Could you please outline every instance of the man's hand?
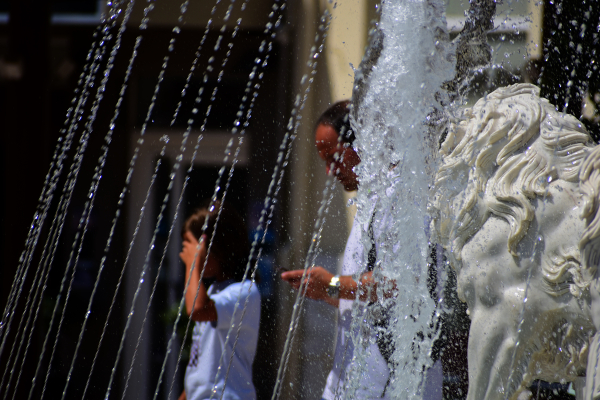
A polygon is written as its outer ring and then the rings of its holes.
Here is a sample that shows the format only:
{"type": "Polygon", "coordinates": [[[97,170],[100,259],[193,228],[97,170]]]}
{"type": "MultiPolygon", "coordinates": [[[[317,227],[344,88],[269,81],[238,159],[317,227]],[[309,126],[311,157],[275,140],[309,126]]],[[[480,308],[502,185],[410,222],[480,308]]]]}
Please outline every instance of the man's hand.
{"type": "Polygon", "coordinates": [[[282,280],[286,281],[296,290],[306,290],[306,297],[317,300],[329,300],[329,297],[327,293],[327,288],[331,280],[334,275],[330,273],[322,267],[317,266],[306,269],[306,274],[303,281],[304,270],[298,270],[283,272],[281,275],[282,280]]]}

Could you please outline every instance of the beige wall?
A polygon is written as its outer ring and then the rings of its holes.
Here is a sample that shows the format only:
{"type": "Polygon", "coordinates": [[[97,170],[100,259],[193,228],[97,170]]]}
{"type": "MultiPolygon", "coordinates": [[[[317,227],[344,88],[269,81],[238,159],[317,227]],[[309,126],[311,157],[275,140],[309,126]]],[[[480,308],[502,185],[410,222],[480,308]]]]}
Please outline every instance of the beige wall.
{"type": "MultiPolygon", "coordinates": [[[[321,0],[322,8],[328,10],[332,16],[325,49],[331,103],[351,98],[354,75],[354,69],[358,67],[363,56],[372,19],[376,17],[375,6],[378,2],[367,0],[343,0],[335,1],[321,0]]],[[[351,228],[356,210],[356,206],[346,207],[346,222],[348,234],[351,228]]],[[[347,204],[350,199],[355,196],[355,192],[350,193],[344,192],[344,203],[347,204]]]]}
{"type": "Polygon", "coordinates": [[[368,5],[368,0],[341,0],[334,3],[326,0],[322,0],[324,7],[331,13],[332,17],[327,39],[326,47],[327,67],[330,83],[330,94],[333,102],[346,99],[351,97],[354,74],[353,68],[357,68],[362,58],[367,37],[368,25],[367,13],[368,5]]]}

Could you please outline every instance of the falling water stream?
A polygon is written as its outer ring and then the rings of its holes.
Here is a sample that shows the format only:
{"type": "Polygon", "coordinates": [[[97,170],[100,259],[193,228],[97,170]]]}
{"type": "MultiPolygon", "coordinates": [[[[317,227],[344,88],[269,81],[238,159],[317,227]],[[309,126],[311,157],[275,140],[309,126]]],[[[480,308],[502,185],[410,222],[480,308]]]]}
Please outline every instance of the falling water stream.
{"type": "MultiPolygon", "coordinates": [[[[378,29],[383,33],[379,58],[370,70],[363,71],[368,87],[355,102],[358,108],[354,114],[357,133],[357,146],[361,151],[361,162],[357,169],[361,184],[356,201],[358,206],[357,223],[366,224],[372,219],[377,244],[378,279],[387,278],[397,286],[397,296],[392,304],[394,320],[389,322],[389,328],[395,332],[393,362],[396,368],[390,383],[391,396],[401,398],[418,398],[422,397],[423,373],[431,366],[430,353],[435,337],[436,301],[430,297],[427,280],[429,248],[427,205],[435,171],[439,133],[431,130],[425,122],[436,112],[445,114],[441,85],[452,78],[454,71],[454,52],[447,39],[444,1],[407,2],[383,3],[378,29]],[[384,77],[395,76],[392,81],[384,77]]],[[[364,373],[364,352],[369,346],[362,345],[355,351],[353,365],[346,390],[350,399],[358,388],[359,376],[364,373]]],[[[364,320],[367,307],[356,301],[353,310],[353,322],[364,320]]],[[[355,344],[370,340],[356,326],[352,330],[355,344]]],[[[363,236],[364,254],[368,254],[368,240],[363,236]]],[[[377,296],[384,299],[383,292],[379,287],[377,296]]]]}
{"type": "MultiPolygon", "coordinates": [[[[141,41],[141,36],[139,36],[137,40],[133,51],[125,81],[122,86],[121,95],[116,107],[114,116],[111,122],[110,129],[105,140],[105,154],[99,164],[101,168],[97,168],[96,181],[93,182],[90,189],[90,202],[88,202],[89,209],[86,210],[82,216],[80,225],[78,229],[78,234],[73,246],[73,251],[71,254],[71,258],[75,252],[76,254],[75,266],[83,242],[83,238],[85,235],[87,224],[89,220],[89,214],[93,206],[94,194],[97,189],[102,171],[101,169],[110,143],[110,136],[114,127],[114,122],[119,114],[119,110],[123,97],[128,77],[139,46],[141,41]],[[79,241],[79,247],[76,245],[79,241]]],[[[105,397],[109,397],[117,364],[120,358],[120,354],[122,350],[125,337],[131,316],[134,312],[136,299],[140,289],[141,285],[144,281],[145,274],[148,264],[148,258],[150,254],[154,249],[154,239],[156,236],[157,230],[169,197],[169,193],[167,193],[164,199],[158,216],[158,220],[155,226],[155,230],[148,251],[145,263],[140,276],[139,283],[132,301],[131,308],[123,333],[120,346],[115,359],[115,364],[112,371],[105,397]]],[[[291,118],[288,127],[288,133],[284,139],[287,143],[282,144],[281,149],[281,153],[278,159],[278,164],[275,169],[269,191],[274,190],[275,194],[279,193],[282,180],[284,168],[288,161],[291,148],[295,134],[294,132],[298,129],[299,123],[298,119],[291,118]],[[277,180],[277,185],[275,188],[273,183],[277,180]],[[278,176],[277,171],[281,171],[278,176]],[[283,156],[285,153],[285,162],[283,156]]],[[[304,296],[302,292],[299,292],[294,307],[294,312],[290,325],[290,329],[288,332],[288,336],[280,365],[276,387],[273,394],[274,398],[279,396],[280,392],[277,388],[283,377],[289,358],[289,345],[293,339],[293,334],[295,333],[299,319],[297,312],[301,307],[304,296]]],[[[331,196],[327,197],[327,192],[324,192],[324,196],[323,203],[319,211],[319,218],[315,226],[315,231],[313,234],[314,240],[313,240],[305,261],[305,269],[313,262],[318,250],[320,234],[319,233],[325,219],[325,215],[327,211],[327,206],[331,200],[331,196]]],[[[138,232],[141,221],[144,216],[144,210],[146,206],[142,206],[136,230],[130,244],[128,254],[125,260],[119,281],[115,290],[115,294],[113,298],[104,327],[106,329],[115,301],[117,293],[121,283],[124,271],[129,259],[135,238],[137,232],[138,232]]],[[[140,136],[143,137],[147,125],[151,117],[152,112],[157,96],[159,92],[160,84],[163,79],[164,73],[168,64],[168,52],[164,60],[162,68],[159,74],[158,81],[156,85],[154,93],[140,136]]],[[[318,54],[320,54],[323,48],[323,42],[319,46],[318,44],[325,36],[327,30],[326,26],[320,30],[322,31],[321,38],[318,35],[315,39],[317,46],[315,46],[312,55],[311,53],[311,58],[316,60],[312,62],[313,76],[317,65],[316,59],[318,54]]],[[[297,101],[295,111],[292,112],[292,115],[297,116],[299,111],[303,109],[307,96],[308,92],[313,81],[313,77],[310,77],[307,83],[307,79],[303,77],[303,83],[308,84],[307,85],[304,96],[301,101],[299,95],[297,101]]],[[[113,59],[120,45],[120,39],[132,7],[133,2],[130,2],[128,7],[120,29],[118,38],[115,44],[113,52],[110,54],[113,59]]],[[[87,142],[87,137],[91,131],[91,125],[94,120],[95,115],[93,112],[91,117],[89,118],[85,133],[82,137],[80,149],[81,159],[85,150],[85,146],[87,142]]],[[[122,204],[135,163],[136,158],[140,148],[139,145],[134,152],[134,155],[130,163],[130,169],[127,176],[128,176],[125,187],[120,198],[119,203],[122,204]]],[[[98,89],[98,93],[92,110],[97,110],[98,104],[102,99],[103,90],[101,88],[105,85],[108,78],[112,62],[109,61],[107,68],[108,73],[104,74],[103,86],[98,89]]],[[[97,286],[98,281],[103,268],[101,267],[98,273],[98,277],[92,294],[78,343],[76,347],[77,350],[81,341],[81,337],[85,329],[85,323],[90,312],[93,299],[97,286]]],[[[146,205],[149,194],[155,180],[157,172],[161,165],[160,160],[156,165],[156,169],[147,191],[145,203],[146,205]]],[[[184,150],[186,141],[190,131],[194,119],[190,119],[182,143],[180,155],[184,150]]],[[[194,61],[189,75],[182,93],[182,97],[186,92],[191,74],[195,68],[198,58],[198,54],[194,61]]],[[[169,186],[169,192],[173,184],[173,179],[179,167],[179,162],[177,162],[173,168],[173,172],[171,174],[171,180],[169,186]]],[[[69,285],[61,318],[58,332],[60,332],[60,325],[61,325],[70,291],[71,284],[70,284],[69,285]]],[[[152,5],[146,8],[146,15],[143,20],[141,29],[148,23],[148,14],[152,9],[152,5]]],[[[95,360],[92,365],[84,393],[85,395],[91,379],[95,363],[95,360]]],[[[113,221],[113,228],[110,232],[114,232],[114,227],[120,213],[120,207],[113,221]]],[[[180,109],[181,101],[177,107],[173,117],[174,122],[176,118],[180,109]]],[[[251,83],[256,73],[254,70],[248,82],[248,88],[250,88],[251,83]]],[[[214,200],[220,187],[218,180],[215,186],[214,200]]],[[[168,51],[172,51],[174,46],[175,38],[173,38],[170,43],[168,51]]],[[[77,351],[76,349],[70,369],[72,371],[77,355],[77,351]]],[[[66,394],[69,381],[67,377],[67,381],[65,384],[65,388],[63,392],[63,399],[66,394]]],[[[203,124],[203,129],[206,123],[206,118],[210,112],[210,105],[205,116],[205,121],[203,124]]],[[[64,285],[68,272],[68,268],[65,273],[61,287],[64,285]]],[[[203,89],[201,89],[197,98],[196,103],[198,103],[202,94],[203,89]]],[[[271,200],[267,200],[265,203],[265,210],[269,209],[269,204],[271,200]]],[[[240,117],[243,113],[243,103],[237,116],[240,117]]],[[[110,247],[111,237],[109,237],[107,241],[107,246],[106,251],[110,247]]],[[[56,341],[55,343],[50,361],[50,365],[52,364],[53,354],[56,347],[56,341]]],[[[252,247],[253,252],[257,244],[258,238],[256,238],[252,247]]],[[[130,376],[135,357],[135,355],[130,367],[128,376],[130,376]]],[[[76,168],[74,173],[70,174],[72,176],[76,179],[78,169],[76,168]]],[[[181,8],[182,13],[185,12],[187,1],[181,8]]],[[[234,169],[235,160],[230,171],[229,180],[234,169]]],[[[222,168],[219,175],[219,182],[225,169],[222,168]]],[[[234,132],[236,131],[239,124],[240,123],[236,121],[234,128],[234,132]]],[[[262,230],[265,234],[269,225],[265,225],[262,230]]],[[[212,94],[211,101],[214,100],[217,88],[212,94]]],[[[104,333],[103,331],[98,348],[99,351],[104,333]]],[[[123,394],[123,398],[127,389],[127,384],[126,382],[123,394]]],[[[175,222],[175,218],[169,232],[172,233],[173,227],[175,222]]],[[[44,390],[49,375],[47,373],[44,386],[44,390]]],[[[274,27],[273,23],[269,23],[268,29],[274,27]]],[[[178,34],[178,28],[176,27],[172,31],[178,34]]],[[[180,197],[177,208],[178,211],[182,197],[180,197]]],[[[151,304],[149,302],[146,311],[146,315],[151,304]]],[[[256,64],[255,69],[261,63],[260,60],[256,64]]],[[[74,275],[74,268],[71,277],[71,283],[74,275]]],[[[164,155],[165,146],[160,154],[164,155]]],[[[272,199],[271,194],[266,197],[268,199],[272,199]]],[[[61,209],[63,217],[65,213],[65,210],[61,209]]],[[[158,392],[158,386],[155,392],[155,397],[158,392]]],[[[256,97],[257,96],[253,96],[252,101],[253,103],[256,97]]],[[[191,113],[196,113],[197,107],[191,113]]],[[[229,154],[229,149],[227,149],[225,154],[229,154]]],[[[138,345],[141,338],[141,332],[138,341],[138,345]]],[[[222,65],[223,67],[227,61],[225,60],[222,65]]],[[[219,75],[219,81],[222,77],[222,74],[219,75]]],[[[271,208],[270,215],[272,215],[272,206],[271,208]]],[[[231,140],[228,148],[232,144],[231,140]]],[[[181,349],[180,351],[179,359],[181,356],[181,349]]],[[[201,43],[201,45],[204,41],[204,37],[201,43]]],[[[152,300],[152,294],[149,299],[152,300]]],[[[56,305],[58,306],[59,302],[57,301],[56,305]]],[[[229,339],[230,331],[227,337],[229,339]]],[[[56,237],[60,236],[59,232],[56,237]]],[[[264,65],[266,65],[266,61],[265,59],[264,65]]],[[[252,275],[255,273],[252,270],[252,275]]],[[[236,31],[234,29],[234,36],[236,31]]],[[[250,113],[249,111],[248,116],[249,118],[250,113]]],[[[226,187],[229,186],[227,182],[226,187]]],[[[248,275],[248,268],[246,272],[248,275]]],[[[51,265],[52,261],[48,264],[51,265]]],[[[140,139],[140,145],[142,139],[140,139]]],[[[40,363],[42,358],[40,357],[40,363]]],[[[31,394],[34,388],[30,392],[31,394]]],[[[102,265],[104,262],[103,258],[102,265]]],[[[270,43],[268,47],[270,48],[270,43]]],[[[64,208],[66,209],[66,204],[64,208]]]]}
{"type": "MultiPolygon", "coordinates": [[[[356,223],[367,224],[373,219],[378,227],[378,268],[374,276],[379,281],[378,298],[383,298],[384,282],[394,282],[399,293],[391,305],[394,315],[389,327],[395,331],[393,361],[396,371],[389,388],[393,398],[422,399],[427,370],[432,367],[431,349],[439,334],[436,328],[440,312],[439,300],[430,296],[427,280],[431,241],[428,203],[438,162],[437,146],[454,109],[464,104],[465,89],[476,70],[490,65],[484,45],[478,49],[474,45],[488,30],[496,8],[474,7],[458,40],[450,43],[443,0],[383,2],[377,31],[383,34],[379,56],[372,63],[364,62],[356,72],[363,80],[361,90],[355,90],[353,117],[361,163],[357,169],[361,186],[354,202],[358,209],[356,223]]],[[[19,345],[11,346],[0,386],[6,400],[14,383],[14,398],[25,362],[75,186],[100,104],[118,52],[122,52],[121,41],[135,1],[113,1],[91,48],[49,170],[0,324],[0,357],[6,347],[17,304],[24,291],[24,286],[64,165],[110,42],[114,42],[103,71],[42,251],[41,260],[25,302],[25,310],[17,327],[19,345]]],[[[133,315],[145,306],[144,317],[126,375],[121,398],[125,398],[165,257],[203,137],[197,138],[163,249],[155,243],[187,148],[193,124],[202,119],[200,131],[204,133],[221,82],[226,79],[225,68],[234,49],[233,40],[240,30],[242,19],[237,20],[229,38],[224,35],[236,2],[230,0],[214,49],[203,48],[214,23],[212,18],[221,0],[216,0],[183,86],[170,125],[181,119],[188,119],[161,204],[123,328],[104,396],[110,398],[133,315]],[[228,51],[220,62],[210,56],[190,116],[182,115],[182,105],[202,53],[216,53],[222,45],[228,51]],[[147,304],[137,305],[143,285],[151,281],[148,272],[153,252],[162,252],[147,304]],[[205,93],[208,73],[220,68],[213,92],[205,93]],[[206,106],[206,112],[200,117],[200,103],[206,106]]],[[[30,399],[44,371],[43,362],[58,317],[55,335],[40,398],[44,398],[77,268],[116,125],[137,54],[155,6],[151,0],[146,8],[102,147],[79,222],[29,392],[30,399]]],[[[302,77],[267,191],[244,277],[254,282],[258,260],[262,257],[267,232],[271,227],[302,116],[317,70],[317,60],[322,55],[331,17],[327,11],[320,18],[319,28],[306,63],[310,72],[302,77]]],[[[273,45],[287,2],[274,0],[264,32],[268,38],[261,43],[239,105],[211,199],[212,207],[220,196],[227,196],[273,45]]],[[[120,195],[76,344],[62,394],[65,399],[107,258],[136,166],[168,66],[190,2],[182,1],[177,24],[173,30],[120,195]]],[[[120,272],[82,397],[88,393],[101,347],[135,243],[166,154],[170,137],[165,136],[120,272]]],[[[354,302],[351,336],[355,348],[345,384],[345,398],[354,399],[363,374],[369,341],[366,303],[354,302]]],[[[298,291],[279,361],[272,399],[280,398],[306,295],[298,291]]],[[[304,259],[305,277],[320,251],[321,237],[333,196],[334,180],[327,180],[304,259]]],[[[177,375],[165,376],[167,361],[173,348],[186,294],[182,295],[153,396],[156,400],[161,390],[172,396],[177,375]],[[161,389],[163,382],[169,385],[169,390],[161,389]]],[[[227,383],[232,360],[221,357],[216,378],[223,374],[227,383]]],[[[225,342],[233,341],[234,351],[240,334],[231,324],[225,342]]],[[[177,357],[178,369],[191,323],[189,319],[177,357]]],[[[247,311],[239,294],[233,313],[247,311]]],[[[364,237],[365,257],[369,252],[370,240],[364,237]]],[[[242,1],[239,10],[246,11],[250,0],[242,1]]],[[[215,389],[211,398],[224,398],[215,389]]],[[[444,279],[439,277],[437,285],[444,286],[444,279]]]]}
{"type": "MultiPolygon", "coordinates": [[[[292,310],[292,314],[277,375],[276,383],[273,392],[273,400],[280,397],[281,392],[281,384],[283,380],[289,359],[292,344],[298,325],[300,317],[300,312],[305,295],[301,289],[297,294],[292,310]]],[[[314,263],[318,250],[324,218],[323,211],[325,211],[331,201],[331,197],[327,198],[327,188],[323,193],[323,197],[315,224],[311,242],[306,257],[305,256],[303,279],[307,277],[307,269],[314,263]]],[[[316,71],[318,55],[322,52],[324,41],[330,20],[327,12],[321,19],[321,24],[319,30],[314,39],[315,44],[311,49],[311,53],[310,58],[316,60],[308,63],[312,69],[311,76],[316,71]]],[[[299,112],[304,108],[304,104],[313,81],[312,76],[306,83],[308,75],[304,75],[301,82],[307,85],[301,103],[298,95],[295,105],[299,112]]],[[[299,125],[299,120],[293,121],[290,119],[288,126],[288,131],[294,130],[294,137],[299,125]]]]}
{"type": "MultiPolygon", "coordinates": [[[[88,54],[87,63],[79,79],[75,95],[71,104],[77,104],[75,109],[69,107],[64,124],[67,128],[66,136],[61,136],[58,141],[49,171],[46,177],[40,197],[40,203],[34,217],[29,231],[24,250],[20,258],[20,263],[2,319],[0,326],[0,332],[3,338],[0,348],[0,355],[2,354],[14,315],[14,307],[16,307],[16,299],[20,296],[38,240],[63,168],[67,150],[71,147],[78,124],[82,117],[84,107],[89,96],[89,90],[93,85],[96,74],[99,69],[99,63],[105,52],[106,39],[110,31],[116,22],[115,18],[109,17],[104,24],[93,34],[96,39],[99,32],[103,32],[102,39],[94,41],[88,54]]],[[[59,210],[53,221],[52,233],[57,222],[58,218],[62,215],[59,210]]],[[[114,15],[115,10],[111,9],[110,16],[114,15]]],[[[29,300],[26,305],[26,311],[29,307],[29,300]]],[[[37,286],[32,285],[31,291],[37,286]]],[[[64,128],[60,133],[65,134],[64,128]]],[[[51,235],[47,235],[49,241],[51,235]]]]}
{"type": "MultiPolygon", "coordinates": [[[[61,197],[60,203],[57,214],[55,217],[46,243],[42,257],[42,273],[37,275],[40,279],[40,283],[42,278],[47,279],[50,267],[52,265],[57,244],[63,227],[67,209],[71,199],[74,181],[76,180],[81,166],[81,162],[88,142],[89,136],[92,130],[92,125],[95,120],[97,111],[99,104],[103,97],[104,88],[108,80],[113,65],[114,57],[118,50],[121,35],[124,29],[123,23],[119,31],[119,35],[106,68],[102,82],[97,91],[96,97],[92,106],[92,111],[86,124],[84,132],[80,140],[80,145],[77,151],[76,162],[72,164],[71,169],[67,178],[68,182],[66,189],[61,197]],[[46,257],[43,255],[50,250],[50,255],[46,257]]],[[[43,285],[38,283],[33,302],[37,298],[38,290],[42,287],[42,292],[39,298],[38,304],[35,315],[34,322],[37,317],[43,294],[46,287],[46,281],[43,285]]],[[[70,142],[70,133],[76,131],[76,120],[74,120],[69,127],[69,133],[68,137],[70,142]]],[[[94,77],[99,66],[98,63],[92,64],[90,76],[94,77]]],[[[22,335],[15,360],[15,365],[23,342],[26,335],[22,335]]],[[[113,10],[110,17],[113,27],[118,13],[113,10]]],[[[105,34],[101,43],[103,45],[109,31],[110,26],[105,26],[104,29],[105,34]]],[[[80,97],[84,100],[79,102],[84,104],[87,97],[87,91],[80,97]]],[[[9,391],[12,374],[6,389],[5,398],[9,391]]],[[[25,353],[26,355],[31,338],[30,334],[25,353]]],[[[99,46],[102,55],[106,46],[99,46]]],[[[29,299],[26,303],[26,310],[29,310],[29,299]]],[[[30,321],[29,317],[24,331],[26,331],[30,321]]],[[[60,170],[54,172],[55,176],[60,175],[60,170]]],[[[61,292],[65,282],[65,278],[61,284],[61,292]]],[[[58,305],[59,301],[57,301],[55,307],[55,312],[58,305]]],[[[11,355],[9,361],[12,357],[14,346],[11,351],[11,355]]],[[[88,78],[85,83],[92,82],[88,78]]],[[[20,378],[20,371],[18,376],[17,383],[20,378]]],[[[64,155],[65,146],[61,155],[64,155]]],[[[128,8],[128,12],[131,12],[131,8],[128,8]]],[[[25,312],[30,316],[29,311],[25,312]]],[[[77,116],[77,111],[74,116],[77,116]]],[[[25,274],[21,279],[24,279],[25,274]]],[[[26,358],[23,355],[23,360],[26,358]]],[[[22,324],[23,319],[20,320],[22,324]]]]}
{"type": "MultiPolygon", "coordinates": [[[[2,348],[4,347],[13,317],[17,299],[22,290],[23,284],[26,278],[32,255],[36,245],[59,179],[63,166],[63,162],[66,157],[66,153],[70,148],[77,126],[83,112],[82,108],[85,106],[91,85],[98,70],[98,62],[104,52],[104,44],[111,27],[107,22],[94,33],[95,39],[100,31],[104,33],[99,47],[97,39],[94,41],[87,57],[87,62],[77,84],[76,94],[71,103],[76,104],[75,108],[69,108],[64,125],[68,127],[66,137],[60,136],[50,169],[45,180],[39,205],[26,240],[26,248],[21,257],[21,263],[18,269],[13,286],[10,293],[3,318],[9,317],[8,322],[3,320],[0,331],[3,333],[2,348]],[[19,290],[15,290],[20,281],[19,290]]],[[[46,286],[47,273],[43,272],[38,277],[45,277],[43,287],[46,286]]],[[[31,340],[30,334],[25,352],[24,359],[31,340]]],[[[108,18],[112,26],[117,21],[113,18],[108,18]]],[[[27,313],[30,305],[28,300],[25,307],[27,313]]],[[[35,322],[39,308],[39,302],[36,311],[36,317],[33,322],[35,322]]],[[[39,364],[35,375],[38,376],[39,364]]],[[[18,386],[19,378],[17,378],[16,386],[18,386]]],[[[36,290],[43,286],[38,285],[36,290]]],[[[34,379],[32,390],[35,385],[34,379]]],[[[57,221],[56,217],[53,224],[57,221]]],[[[65,130],[60,133],[64,134],[65,130]]],[[[43,291],[40,300],[43,295],[43,291]]]]}

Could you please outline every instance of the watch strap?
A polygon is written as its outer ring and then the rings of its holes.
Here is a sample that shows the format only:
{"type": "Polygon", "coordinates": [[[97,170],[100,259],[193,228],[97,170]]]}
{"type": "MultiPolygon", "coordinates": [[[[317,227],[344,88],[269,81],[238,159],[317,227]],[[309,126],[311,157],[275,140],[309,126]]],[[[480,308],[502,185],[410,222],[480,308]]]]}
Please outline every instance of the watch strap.
{"type": "Polygon", "coordinates": [[[340,276],[338,275],[334,275],[336,276],[333,276],[327,288],[327,293],[330,298],[337,299],[339,298],[340,284],[340,276]]]}

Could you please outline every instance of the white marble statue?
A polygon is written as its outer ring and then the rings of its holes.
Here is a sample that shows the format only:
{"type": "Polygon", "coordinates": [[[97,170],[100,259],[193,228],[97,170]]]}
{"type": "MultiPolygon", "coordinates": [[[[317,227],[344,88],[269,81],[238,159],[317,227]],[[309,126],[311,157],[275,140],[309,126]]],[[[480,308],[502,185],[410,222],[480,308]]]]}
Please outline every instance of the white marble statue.
{"type": "MultiPolygon", "coordinates": [[[[581,236],[580,245],[583,265],[588,269],[593,278],[590,288],[592,318],[597,331],[600,331],[600,281],[598,275],[598,266],[600,262],[600,214],[599,210],[600,200],[600,147],[598,145],[584,161],[580,169],[580,186],[582,197],[582,208],[581,217],[585,219],[585,228],[581,236]]],[[[591,342],[586,374],[586,381],[585,400],[600,400],[600,375],[599,371],[600,361],[599,343],[600,339],[600,333],[596,333],[591,342]]]]}
{"type": "MultiPolygon", "coordinates": [[[[436,196],[432,205],[436,232],[457,275],[457,287],[459,298],[467,303],[471,320],[468,348],[469,400],[496,399],[516,399],[535,378],[550,382],[579,382],[578,397],[582,396],[590,339],[596,331],[592,317],[592,297],[590,291],[600,248],[596,226],[593,238],[584,239],[592,218],[596,216],[600,178],[587,185],[588,196],[582,196],[579,174],[582,163],[595,146],[577,118],[557,112],[548,101],[539,97],[539,88],[528,84],[519,84],[496,90],[462,113],[452,126],[441,148],[442,164],[436,177],[436,196]]],[[[599,173],[595,170],[581,179],[599,173]]]]}

